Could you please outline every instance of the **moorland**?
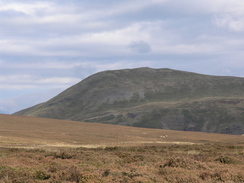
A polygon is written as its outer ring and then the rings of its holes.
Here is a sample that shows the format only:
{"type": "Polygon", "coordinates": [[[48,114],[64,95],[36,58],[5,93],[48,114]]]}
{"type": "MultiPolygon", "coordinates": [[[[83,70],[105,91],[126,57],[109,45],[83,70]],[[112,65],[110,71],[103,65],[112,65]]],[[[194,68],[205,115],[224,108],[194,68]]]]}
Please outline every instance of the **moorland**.
{"type": "Polygon", "coordinates": [[[196,132],[164,130],[131,127],[92,123],[31,117],[16,116],[10,115],[0,115],[0,182],[24,182],[28,183],[37,182],[59,183],[66,182],[117,182],[126,183],[135,182],[139,183],[156,182],[244,182],[244,136],[196,132]]]}

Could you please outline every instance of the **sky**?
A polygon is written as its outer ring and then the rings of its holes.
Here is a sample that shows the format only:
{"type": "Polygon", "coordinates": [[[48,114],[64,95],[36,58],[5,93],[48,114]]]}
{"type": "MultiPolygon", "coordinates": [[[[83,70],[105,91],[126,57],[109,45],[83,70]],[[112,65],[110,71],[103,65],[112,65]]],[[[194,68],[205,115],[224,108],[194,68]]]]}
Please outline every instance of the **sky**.
{"type": "Polygon", "coordinates": [[[223,75],[244,77],[244,0],[133,0],[91,0],[87,1],[73,0],[62,1],[58,0],[0,0],[0,112],[9,114],[47,100],[90,75],[100,71],[140,67],[167,68],[212,75],[223,75]]]}

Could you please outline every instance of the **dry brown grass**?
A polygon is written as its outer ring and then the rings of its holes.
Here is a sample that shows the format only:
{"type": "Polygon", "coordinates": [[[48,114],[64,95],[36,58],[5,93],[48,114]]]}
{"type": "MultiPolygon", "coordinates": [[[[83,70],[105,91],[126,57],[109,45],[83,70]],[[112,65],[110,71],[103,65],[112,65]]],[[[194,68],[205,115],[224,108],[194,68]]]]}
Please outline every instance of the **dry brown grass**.
{"type": "Polygon", "coordinates": [[[43,146],[70,147],[95,147],[118,146],[130,146],[159,143],[173,143],[177,144],[182,143],[182,144],[201,143],[212,142],[237,143],[244,144],[244,136],[231,135],[215,134],[195,132],[173,131],[168,130],[150,129],[130,127],[121,126],[79,122],[60,120],[40,118],[30,117],[24,117],[5,115],[0,115],[0,147],[20,147],[39,148],[43,146]]]}
{"type": "Polygon", "coordinates": [[[123,183],[142,182],[188,182],[244,182],[244,147],[240,145],[206,144],[204,145],[165,145],[130,147],[112,147],[92,149],[82,148],[50,148],[45,150],[31,149],[0,149],[0,182],[46,182],[50,183],[67,182],[119,182],[123,183]]]}
{"type": "Polygon", "coordinates": [[[202,133],[160,130],[128,127],[57,120],[46,119],[40,118],[0,115],[0,182],[7,183],[22,183],[43,182],[52,183],[75,182],[80,183],[84,182],[99,183],[117,182],[124,183],[177,182],[181,183],[188,182],[227,182],[231,183],[236,182],[244,182],[244,136],[240,136],[202,133]]]}

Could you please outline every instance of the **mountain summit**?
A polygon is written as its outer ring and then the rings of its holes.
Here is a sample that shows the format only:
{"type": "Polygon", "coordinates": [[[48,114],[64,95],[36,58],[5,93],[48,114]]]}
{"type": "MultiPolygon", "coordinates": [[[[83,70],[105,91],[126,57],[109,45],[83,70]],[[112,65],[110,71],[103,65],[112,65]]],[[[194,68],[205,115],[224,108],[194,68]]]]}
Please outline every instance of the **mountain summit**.
{"type": "Polygon", "coordinates": [[[129,69],[101,72],[93,75],[64,91],[55,97],[48,101],[18,112],[14,115],[21,115],[81,121],[113,124],[162,129],[193,131],[198,131],[215,133],[244,134],[244,78],[221,76],[212,76],[168,69],[136,68],[138,69],[129,69]]]}

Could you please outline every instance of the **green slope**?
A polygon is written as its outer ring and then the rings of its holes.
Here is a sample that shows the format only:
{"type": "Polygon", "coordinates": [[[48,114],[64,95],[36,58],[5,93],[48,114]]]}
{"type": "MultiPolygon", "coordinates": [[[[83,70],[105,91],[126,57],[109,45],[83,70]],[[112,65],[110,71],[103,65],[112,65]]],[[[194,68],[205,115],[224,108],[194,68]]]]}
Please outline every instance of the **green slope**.
{"type": "Polygon", "coordinates": [[[165,69],[137,68],[139,69],[131,69],[101,72],[93,75],[76,84],[50,100],[46,102],[16,113],[16,115],[22,115],[73,120],[135,126],[141,127],[171,129],[174,130],[183,130],[200,131],[217,133],[244,134],[244,78],[233,77],[213,76],[204,75],[188,72],[165,69]]]}

